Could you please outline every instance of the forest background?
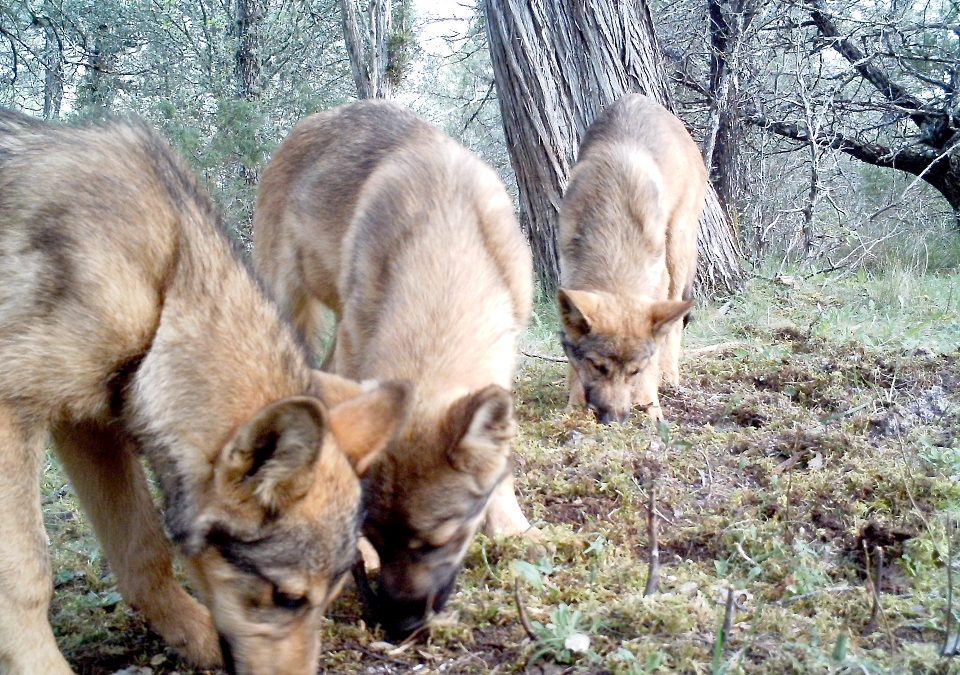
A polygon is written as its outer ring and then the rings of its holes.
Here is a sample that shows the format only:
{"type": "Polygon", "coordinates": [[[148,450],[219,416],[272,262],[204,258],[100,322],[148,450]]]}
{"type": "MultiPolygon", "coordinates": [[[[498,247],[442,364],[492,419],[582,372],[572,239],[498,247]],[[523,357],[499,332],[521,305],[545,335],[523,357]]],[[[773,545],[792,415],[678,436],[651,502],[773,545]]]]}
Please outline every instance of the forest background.
{"type": "MultiPolygon", "coordinates": [[[[527,562],[523,541],[476,538],[456,594],[426,643],[397,651],[364,625],[355,594],[344,592],[324,626],[322,667],[333,672],[626,672],[957,672],[960,616],[954,591],[960,494],[960,98],[960,5],[954,0],[499,0],[449,2],[358,0],[0,0],[0,105],[72,124],[108,115],[138,114],[164,133],[193,166],[220,206],[230,233],[247,253],[257,181],[275,147],[301,117],[361,97],[391,97],[421,114],[495,166],[517,202],[520,221],[534,247],[541,299],[523,342],[515,390],[519,428],[515,452],[520,503],[551,543],[551,556],[527,562]],[[701,299],[686,339],[681,388],[661,395],[668,426],[655,431],[641,421],[601,428],[585,412],[565,412],[564,368],[550,289],[556,280],[552,225],[579,138],[597,108],[627,90],[641,90],[672,106],[700,145],[711,171],[711,206],[704,221],[701,299]],[[655,549],[660,581],[651,585],[655,549]]],[[[125,605],[59,464],[52,455],[44,468],[44,512],[57,577],[51,617],[61,648],[79,673],[193,673],[125,605]]]]}

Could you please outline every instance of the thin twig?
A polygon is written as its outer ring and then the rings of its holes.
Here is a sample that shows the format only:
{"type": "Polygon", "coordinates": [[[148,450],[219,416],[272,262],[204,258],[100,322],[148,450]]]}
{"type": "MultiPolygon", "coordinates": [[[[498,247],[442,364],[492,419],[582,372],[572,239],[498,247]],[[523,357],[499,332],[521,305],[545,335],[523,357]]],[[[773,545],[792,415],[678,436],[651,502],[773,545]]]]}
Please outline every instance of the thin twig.
{"type": "Polygon", "coordinates": [[[772,604],[780,606],[789,605],[799,601],[804,600],[822,593],[826,593],[830,594],[851,592],[856,590],[860,590],[859,586],[840,585],[835,586],[820,588],[810,592],[796,595],[781,599],[772,604]]]}
{"type": "Polygon", "coordinates": [[[530,358],[534,358],[550,362],[559,363],[568,363],[567,359],[528,352],[523,349],[519,350],[522,355],[530,358]]]}
{"type": "Polygon", "coordinates": [[[697,448],[705,463],[707,474],[707,489],[708,489],[706,498],[709,500],[712,496],[713,488],[713,474],[709,459],[705,451],[700,448],[697,448]]]}
{"type": "Polygon", "coordinates": [[[791,520],[792,483],[792,471],[788,471],[787,476],[787,487],[784,520],[785,529],[784,534],[784,541],[791,546],[793,542],[793,532],[790,524],[791,520]]]}
{"type": "Polygon", "coordinates": [[[868,585],[873,600],[869,619],[864,629],[864,634],[869,634],[875,631],[878,623],[880,608],[879,588],[882,572],[883,558],[882,547],[878,546],[874,548],[876,555],[875,561],[876,567],[876,573],[871,576],[870,569],[871,565],[866,542],[863,542],[865,558],[865,568],[867,572],[868,585]]]}
{"type": "Polygon", "coordinates": [[[721,665],[720,659],[728,641],[730,633],[732,629],[735,603],[735,592],[733,588],[729,586],[725,604],[724,617],[721,626],[717,633],[712,651],[713,656],[714,672],[717,672],[717,668],[721,665]]]}
{"type": "MultiPolygon", "coordinates": [[[[884,552],[882,547],[876,546],[874,549],[876,565],[875,573],[871,579],[870,571],[869,558],[866,559],[866,567],[868,578],[868,583],[871,585],[874,597],[874,604],[871,612],[871,616],[865,629],[865,634],[873,631],[876,627],[876,617],[878,616],[882,623],[887,636],[889,646],[891,653],[896,652],[896,647],[893,635],[883,607],[880,601],[880,585],[882,581],[883,573],[884,552]]],[[[866,556],[866,543],[864,543],[864,550],[866,556]]]]}
{"type": "Polygon", "coordinates": [[[725,605],[725,610],[723,626],[722,630],[724,643],[728,641],[732,629],[734,616],[735,598],[735,591],[733,587],[729,587],[725,605]]]}
{"type": "Polygon", "coordinates": [[[648,503],[648,557],[649,563],[648,576],[643,595],[645,597],[650,596],[657,592],[659,572],[659,551],[657,527],[656,495],[655,482],[651,480],[648,503]]]}
{"type": "Polygon", "coordinates": [[[747,554],[744,550],[742,546],[741,542],[736,542],[735,547],[738,554],[747,562],[756,567],[759,564],[747,554]]]}
{"type": "Polygon", "coordinates": [[[947,540],[947,600],[944,642],[941,655],[947,657],[957,656],[958,652],[957,648],[960,641],[960,636],[954,640],[952,635],[953,629],[953,612],[952,608],[953,598],[953,554],[952,543],[956,522],[951,523],[951,517],[947,516],[946,528],[947,540]]]}
{"type": "Polygon", "coordinates": [[[910,502],[916,514],[923,523],[928,532],[932,532],[932,529],[923,512],[919,507],[915,499],[911,488],[911,484],[916,482],[910,469],[906,446],[901,431],[899,422],[896,423],[896,431],[903,461],[903,472],[905,475],[903,479],[904,488],[910,502]]]}
{"type": "Polygon", "coordinates": [[[522,600],[520,589],[520,581],[518,577],[515,582],[514,596],[518,611],[518,615],[520,623],[528,637],[532,640],[537,641],[538,637],[534,630],[527,614],[526,609],[522,600]]]}
{"type": "Polygon", "coordinates": [[[699,356],[712,354],[731,350],[746,347],[748,343],[741,341],[730,341],[697,348],[683,350],[682,356],[699,356]]]}

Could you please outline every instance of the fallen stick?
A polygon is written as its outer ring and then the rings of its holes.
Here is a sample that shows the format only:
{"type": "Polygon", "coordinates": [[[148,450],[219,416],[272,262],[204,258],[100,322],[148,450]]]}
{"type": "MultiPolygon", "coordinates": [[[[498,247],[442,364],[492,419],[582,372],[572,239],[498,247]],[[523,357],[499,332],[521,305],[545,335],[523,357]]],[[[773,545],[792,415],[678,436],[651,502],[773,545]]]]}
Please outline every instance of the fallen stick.
{"type": "Polygon", "coordinates": [[[530,358],[534,358],[550,362],[559,363],[568,363],[568,360],[564,358],[558,357],[549,356],[525,351],[526,350],[519,350],[522,355],[530,358]]]}
{"type": "Polygon", "coordinates": [[[657,592],[659,572],[659,552],[657,526],[657,516],[656,503],[655,482],[651,481],[648,506],[648,547],[649,567],[648,576],[643,595],[647,597],[657,592]]]}
{"type": "Polygon", "coordinates": [[[520,623],[528,637],[532,640],[537,641],[538,637],[531,624],[521,597],[520,586],[520,581],[518,577],[515,582],[514,596],[518,611],[518,615],[520,623]]]}

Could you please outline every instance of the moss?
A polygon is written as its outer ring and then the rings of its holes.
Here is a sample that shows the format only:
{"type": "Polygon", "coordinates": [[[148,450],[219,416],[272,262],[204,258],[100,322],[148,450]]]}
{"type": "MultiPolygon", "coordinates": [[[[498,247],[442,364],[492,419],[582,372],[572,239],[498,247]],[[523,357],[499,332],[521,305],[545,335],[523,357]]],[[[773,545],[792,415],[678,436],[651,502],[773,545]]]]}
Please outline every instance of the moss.
{"type": "MultiPolygon", "coordinates": [[[[565,365],[523,356],[517,378],[517,485],[523,507],[542,530],[552,554],[533,564],[543,588],[519,580],[529,618],[546,628],[562,605],[581,613],[590,638],[588,653],[575,654],[532,644],[518,624],[513,561],[526,559],[526,544],[518,539],[495,541],[479,535],[469,550],[457,592],[425,643],[397,653],[380,649],[381,634],[364,626],[356,596],[349,588],[331,609],[322,629],[323,667],[334,672],[405,672],[419,664],[450,673],[521,672],[531,659],[572,661],[573,672],[730,672],[925,672],[957,669],[937,656],[945,604],[946,513],[960,505],[960,365],[957,278],[921,277],[903,281],[801,283],[789,290],[757,279],[721,313],[718,306],[701,307],[686,339],[692,348],[738,338],[743,346],[683,359],[683,388],[663,393],[663,406],[672,428],[666,444],[644,419],[602,428],[584,411],[566,412],[565,365]],[[885,620],[879,630],[865,633],[873,601],[866,587],[863,545],[885,547],[886,572],[881,584],[885,620]],[[647,574],[647,501],[651,480],[657,485],[661,569],[659,593],[643,597],[647,574]],[[717,657],[714,646],[727,587],[741,591],[731,634],[717,657]]],[[[150,665],[157,672],[195,673],[158,642],[129,607],[116,600],[114,583],[56,462],[50,462],[44,474],[45,516],[53,547],[57,590],[51,614],[60,643],[78,670],[104,674],[128,665],[150,665]]],[[[536,324],[522,339],[525,352],[559,356],[555,312],[541,306],[536,324]]]]}

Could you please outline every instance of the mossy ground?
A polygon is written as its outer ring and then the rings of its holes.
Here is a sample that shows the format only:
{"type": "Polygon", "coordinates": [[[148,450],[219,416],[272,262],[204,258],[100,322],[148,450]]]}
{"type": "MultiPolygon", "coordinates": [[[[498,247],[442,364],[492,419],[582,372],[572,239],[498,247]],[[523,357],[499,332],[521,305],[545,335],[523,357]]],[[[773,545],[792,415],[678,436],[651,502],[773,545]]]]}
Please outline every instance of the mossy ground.
{"type": "MultiPolygon", "coordinates": [[[[689,349],[736,340],[726,349],[684,357],[681,388],[661,396],[670,429],[664,436],[642,419],[614,427],[598,427],[584,411],[565,412],[564,364],[522,356],[516,389],[518,404],[517,474],[521,503],[544,533],[551,554],[525,565],[526,546],[519,540],[494,541],[478,536],[468,555],[457,593],[425,642],[390,652],[363,626],[356,596],[349,588],[333,607],[324,628],[322,669],[328,672],[383,673],[406,672],[686,672],[960,672],[960,660],[939,657],[946,618],[947,514],[957,515],[960,487],[960,279],[895,272],[880,278],[776,283],[756,279],[732,301],[699,309],[685,341],[689,349]],[[652,484],[656,489],[661,567],[659,592],[643,597],[648,567],[647,502],[652,484]],[[883,546],[882,609],[873,631],[866,630],[873,604],[863,558],[883,546]],[[519,623],[514,591],[517,577],[527,611],[540,638],[530,641],[519,623]],[[717,644],[728,588],[736,589],[730,636],[717,644]],[[563,645],[572,632],[582,636],[576,653],[563,645]]],[[[44,473],[46,521],[53,551],[57,587],[51,615],[61,647],[81,673],[110,673],[129,666],[151,667],[155,673],[191,673],[119,598],[111,576],[55,462],[44,473]]],[[[558,356],[555,319],[545,306],[524,338],[525,352],[558,356]]]]}

